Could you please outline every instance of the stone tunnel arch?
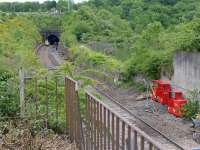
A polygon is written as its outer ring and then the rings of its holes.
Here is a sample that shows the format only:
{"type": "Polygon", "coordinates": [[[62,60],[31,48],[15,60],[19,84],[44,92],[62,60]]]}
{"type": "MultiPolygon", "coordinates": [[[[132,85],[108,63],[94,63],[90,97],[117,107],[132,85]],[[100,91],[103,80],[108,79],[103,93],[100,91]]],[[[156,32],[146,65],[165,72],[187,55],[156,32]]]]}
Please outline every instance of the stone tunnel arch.
{"type": "Polygon", "coordinates": [[[40,33],[42,37],[42,42],[44,43],[47,39],[50,44],[51,45],[52,45],[57,42],[58,44],[60,41],[60,36],[61,32],[56,30],[48,30],[44,31],[41,31],[40,33]]]}

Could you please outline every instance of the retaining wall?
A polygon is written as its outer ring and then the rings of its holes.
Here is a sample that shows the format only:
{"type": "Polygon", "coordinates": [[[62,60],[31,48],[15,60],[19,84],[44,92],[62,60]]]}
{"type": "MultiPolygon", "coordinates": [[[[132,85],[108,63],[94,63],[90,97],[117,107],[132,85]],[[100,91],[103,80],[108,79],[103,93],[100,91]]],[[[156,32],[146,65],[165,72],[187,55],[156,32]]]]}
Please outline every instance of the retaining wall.
{"type": "Polygon", "coordinates": [[[177,85],[189,90],[196,89],[200,90],[200,53],[181,52],[180,52],[176,52],[174,55],[173,61],[174,73],[173,78],[172,76],[172,81],[177,85]]]}

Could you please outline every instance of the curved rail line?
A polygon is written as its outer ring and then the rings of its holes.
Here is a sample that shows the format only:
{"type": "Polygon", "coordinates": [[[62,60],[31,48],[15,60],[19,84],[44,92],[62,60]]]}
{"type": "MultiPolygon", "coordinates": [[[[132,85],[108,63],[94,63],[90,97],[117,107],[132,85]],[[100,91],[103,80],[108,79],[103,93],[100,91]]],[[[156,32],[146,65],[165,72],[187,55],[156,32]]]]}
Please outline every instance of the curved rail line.
{"type": "Polygon", "coordinates": [[[185,150],[185,148],[184,148],[175,142],[173,141],[163,133],[152,126],[144,120],[139,117],[133,113],[128,109],[121,104],[113,97],[100,90],[99,88],[95,87],[94,87],[98,92],[108,98],[110,99],[108,100],[110,100],[117,105],[122,109],[124,110],[132,116],[139,120],[146,125],[158,133],[168,141],[174,145],[178,148],[182,150],[185,150]]]}

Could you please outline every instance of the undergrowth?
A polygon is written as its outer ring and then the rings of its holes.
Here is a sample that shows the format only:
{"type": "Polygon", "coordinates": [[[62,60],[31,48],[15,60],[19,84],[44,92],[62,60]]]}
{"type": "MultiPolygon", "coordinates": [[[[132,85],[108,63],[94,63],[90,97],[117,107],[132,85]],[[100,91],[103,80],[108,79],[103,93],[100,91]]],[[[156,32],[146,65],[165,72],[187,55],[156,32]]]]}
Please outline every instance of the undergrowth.
{"type": "Polygon", "coordinates": [[[190,92],[188,97],[187,100],[188,100],[186,106],[185,104],[182,108],[183,113],[183,117],[188,120],[190,120],[196,116],[200,110],[200,106],[199,102],[198,97],[199,92],[196,90],[190,92]]]}

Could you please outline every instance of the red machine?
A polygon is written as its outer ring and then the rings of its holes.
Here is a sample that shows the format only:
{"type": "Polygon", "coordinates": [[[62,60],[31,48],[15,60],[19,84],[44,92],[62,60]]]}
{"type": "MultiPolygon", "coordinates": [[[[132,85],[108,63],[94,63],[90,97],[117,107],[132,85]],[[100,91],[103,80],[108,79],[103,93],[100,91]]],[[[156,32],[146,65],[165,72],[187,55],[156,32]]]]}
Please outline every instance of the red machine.
{"type": "Polygon", "coordinates": [[[183,96],[182,92],[177,90],[172,90],[174,91],[170,92],[170,98],[168,102],[168,112],[176,116],[176,117],[180,117],[182,116],[181,107],[187,103],[187,102],[183,97],[183,96]]]}
{"type": "Polygon", "coordinates": [[[176,90],[172,90],[172,89],[169,83],[161,80],[154,80],[153,83],[151,98],[153,100],[157,101],[162,104],[168,106],[168,112],[176,116],[176,117],[180,117],[182,116],[181,107],[187,103],[187,102],[183,97],[183,95],[181,91],[176,90]]]}
{"type": "Polygon", "coordinates": [[[153,80],[152,83],[153,81],[153,85],[151,99],[157,101],[162,104],[165,105],[169,104],[168,103],[169,97],[170,90],[171,92],[171,87],[169,83],[167,82],[165,82],[161,80],[153,80]]]}

